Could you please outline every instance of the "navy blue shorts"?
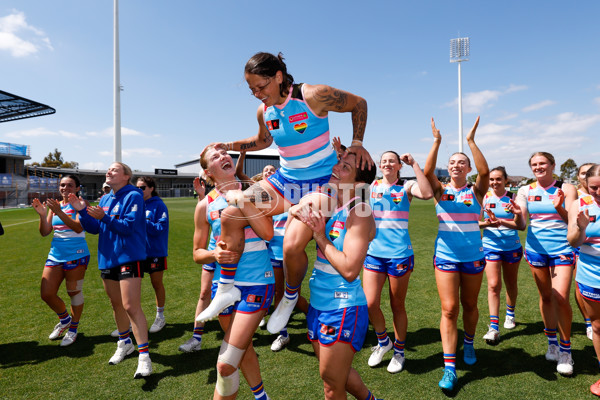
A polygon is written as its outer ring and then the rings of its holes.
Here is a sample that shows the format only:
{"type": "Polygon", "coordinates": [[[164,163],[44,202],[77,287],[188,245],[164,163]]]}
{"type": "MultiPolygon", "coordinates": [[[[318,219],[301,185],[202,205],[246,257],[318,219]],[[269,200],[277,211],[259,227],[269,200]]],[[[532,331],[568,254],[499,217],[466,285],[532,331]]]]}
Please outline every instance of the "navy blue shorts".
{"type": "MultiPolygon", "coordinates": [[[[222,311],[219,315],[225,316],[233,314],[233,312],[237,312],[246,314],[250,314],[258,312],[262,310],[268,310],[272,302],[274,293],[274,284],[268,284],[266,285],[244,286],[236,286],[241,292],[241,300],[222,311]]],[[[218,281],[213,281],[211,289],[211,300],[215,296],[218,285],[218,281]]]]}
{"type": "Polygon", "coordinates": [[[144,272],[141,265],[142,261],[135,261],[130,263],[124,264],[113,268],[100,270],[102,279],[107,279],[116,281],[120,281],[125,279],[138,277],[143,278],[144,272]]]}
{"type": "Polygon", "coordinates": [[[46,260],[45,267],[51,268],[56,267],[61,267],[65,271],[72,270],[80,266],[84,266],[87,270],[88,263],[89,265],[90,256],[86,256],[79,259],[74,260],[65,262],[59,262],[48,259],[46,260]]]}
{"type": "Polygon", "coordinates": [[[142,262],[142,268],[145,273],[151,274],[155,272],[163,271],[167,270],[167,257],[150,257],[143,261],[142,262]]]}
{"type": "Polygon", "coordinates": [[[505,251],[501,251],[490,249],[484,248],[485,259],[488,261],[501,261],[511,263],[517,263],[521,261],[523,254],[523,248],[519,247],[518,249],[505,251]]]}
{"type": "Polygon", "coordinates": [[[448,260],[438,257],[434,257],[434,264],[435,268],[441,271],[446,272],[457,272],[474,275],[478,274],[483,272],[485,267],[485,258],[483,259],[470,262],[457,262],[448,260]]]}
{"type": "Polygon", "coordinates": [[[534,268],[546,268],[550,267],[563,266],[574,267],[576,260],[575,253],[571,251],[563,254],[555,255],[540,254],[530,251],[525,251],[525,258],[529,265],[534,268]]]}
{"type": "Polygon", "coordinates": [[[378,273],[385,273],[389,276],[397,277],[401,277],[414,269],[414,255],[402,258],[384,258],[367,255],[364,264],[364,268],[367,270],[378,273]]]}

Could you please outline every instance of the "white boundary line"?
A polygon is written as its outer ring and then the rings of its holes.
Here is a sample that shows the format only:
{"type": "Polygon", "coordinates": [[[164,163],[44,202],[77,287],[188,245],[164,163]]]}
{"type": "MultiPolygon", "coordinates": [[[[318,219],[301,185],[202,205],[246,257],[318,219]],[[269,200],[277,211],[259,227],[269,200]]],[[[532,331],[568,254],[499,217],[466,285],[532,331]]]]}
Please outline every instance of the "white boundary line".
{"type": "Polygon", "coordinates": [[[34,219],[36,220],[32,220],[18,223],[7,225],[3,225],[4,228],[23,224],[28,223],[39,221],[39,219],[34,219]]]}

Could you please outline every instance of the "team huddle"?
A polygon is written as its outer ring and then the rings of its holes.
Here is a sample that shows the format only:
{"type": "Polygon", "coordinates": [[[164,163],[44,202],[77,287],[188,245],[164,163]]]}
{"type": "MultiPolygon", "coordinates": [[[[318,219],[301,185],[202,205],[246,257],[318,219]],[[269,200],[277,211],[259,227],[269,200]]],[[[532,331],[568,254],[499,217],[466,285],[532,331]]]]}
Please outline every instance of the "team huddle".
{"type": "MultiPolygon", "coordinates": [[[[454,153],[448,161],[449,183],[441,183],[434,173],[442,137],[432,118],[433,144],[422,169],[409,153],[384,152],[378,164],[383,178],[375,180],[377,168],[363,144],[367,115],[367,102],[359,96],[324,85],[295,84],[280,54],[257,53],[245,65],[245,77],[252,95],[261,101],[257,111],[258,133],[246,139],[207,145],[199,156],[204,178],[213,189],[206,194],[203,181],[193,182],[200,196],[194,215],[193,260],[204,266],[192,337],[178,348],[185,353],[200,350],[205,321],[217,317],[225,334],[216,364],[215,399],[233,399],[238,395],[240,368],[256,400],[269,400],[251,339],[273,304],[274,308],[266,323],[268,331],[277,335],[270,349],[278,352],[290,342],[286,324],[295,308],[306,314],[307,333],[317,359],[326,399],[346,398],[347,392],[358,399],[376,399],[352,365],[354,354],[362,349],[370,322],[378,340],[368,361],[369,367],[379,365],[388,351],[394,350],[387,369],[392,374],[404,370],[408,320],[404,303],[415,261],[408,230],[410,205],[414,198],[425,200],[433,198],[439,223],[433,261],[436,283],[441,304],[440,330],[444,368],[438,387],[449,393],[457,388],[458,315],[462,306],[464,336],[462,358],[470,366],[478,361],[473,343],[479,318],[477,303],[484,271],[488,282],[489,328],[483,337],[490,345],[500,341],[500,296],[503,279],[506,286],[505,330],[516,328],[517,272],[523,254],[530,267],[539,292],[539,306],[548,343],[546,359],[557,364],[557,373],[572,375],[570,287],[575,273],[577,301],[600,360],[600,197],[600,164],[581,165],[579,187],[554,179],[555,158],[549,153],[535,152],[528,161],[536,181],[520,188],[516,195],[506,190],[508,175],[503,167],[490,169],[475,140],[479,117],[466,138],[474,162],[464,153],[454,153]],[[274,141],[279,151],[281,168],[266,167],[261,176],[249,179],[235,166],[229,151],[254,151],[269,147],[274,141]],[[338,138],[330,139],[328,112],[352,113],[353,136],[350,146],[344,147],[338,138]],[[379,299],[387,277],[389,284],[394,340],[389,336],[379,299]],[[307,244],[316,242],[317,254],[309,280],[310,300],[299,295],[308,267],[307,244]],[[403,164],[412,169],[416,180],[402,181],[399,174],[403,164]],[[527,229],[527,239],[523,249],[517,231],[527,229]],[[474,168],[478,175],[472,186],[466,177],[474,168]]],[[[137,179],[137,188],[129,183],[133,172],[123,163],[113,163],[105,176],[111,190],[94,208],[78,197],[79,183],[75,175],[61,178],[62,201],[33,202],[33,206],[40,216],[40,234],[55,233],[45,269],[41,296],[60,319],[49,339],[62,337],[62,347],[74,343],[83,306],[82,284],[89,257],[83,231],[99,235],[98,262],[106,293],[110,298],[116,324],[117,350],[108,363],[117,364],[135,350],[129,333],[134,335],[140,357],[134,378],[149,376],[153,371],[148,350],[148,326],[140,304],[142,276],[149,272],[156,294],[157,314],[150,333],[165,327],[163,274],[167,267],[168,211],[156,194],[154,182],[149,176],[137,179]],[[56,293],[63,279],[71,300],[71,314],[56,293]]],[[[600,397],[600,380],[589,388],[600,397]]]]}

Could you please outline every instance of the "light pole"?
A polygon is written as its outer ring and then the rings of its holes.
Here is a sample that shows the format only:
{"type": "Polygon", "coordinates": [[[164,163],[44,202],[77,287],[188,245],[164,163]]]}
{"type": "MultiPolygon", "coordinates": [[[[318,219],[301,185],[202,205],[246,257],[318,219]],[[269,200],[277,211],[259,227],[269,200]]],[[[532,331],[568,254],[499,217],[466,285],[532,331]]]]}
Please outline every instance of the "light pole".
{"type": "Polygon", "coordinates": [[[462,109],[462,98],[461,75],[461,62],[469,60],[470,50],[469,37],[464,38],[450,39],[450,63],[454,62],[458,63],[458,103],[459,125],[459,129],[458,133],[459,137],[459,152],[463,152],[463,132],[462,109]]]}
{"type": "Polygon", "coordinates": [[[120,81],[119,45],[118,14],[118,0],[114,0],[114,158],[114,162],[122,162],[121,149],[121,126],[120,103],[120,92],[121,88],[120,81]]]}

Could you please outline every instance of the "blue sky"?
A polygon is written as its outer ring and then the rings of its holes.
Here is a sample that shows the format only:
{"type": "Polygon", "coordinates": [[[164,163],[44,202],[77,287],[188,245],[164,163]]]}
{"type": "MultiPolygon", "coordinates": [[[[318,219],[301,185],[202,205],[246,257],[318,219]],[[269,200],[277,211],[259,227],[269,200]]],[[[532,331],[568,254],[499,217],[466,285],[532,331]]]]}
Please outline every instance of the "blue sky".
{"type": "MultiPolygon", "coordinates": [[[[600,2],[589,0],[567,3],[560,1],[432,1],[410,2],[388,1],[260,1],[165,1],[121,0],[120,6],[123,160],[135,169],[173,168],[174,164],[194,159],[207,143],[217,140],[228,141],[255,135],[258,100],[252,98],[243,77],[244,62],[258,51],[283,52],[290,72],[298,82],[323,83],[361,95],[368,101],[369,113],[364,144],[376,159],[384,149],[412,153],[422,167],[431,144],[430,116],[434,117],[444,137],[437,164],[444,167],[450,154],[457,150],[457,65],[449,63],[449,39],[467,36],[471,38],[471,58],[462,66],[464,126],[465,135],[478,115],[482,115],[477,140],[491,166],[506,165],[509,174],[531,176],[526,160],[533,151],[550,151],[556,156],[558,166],[569,157],[577,162],[600,161],[600,16],[600,2]]],[[[3,78],[0,89],[50,105],[58,110],[54,115],[0,124],[0,141],[31,145],[32,161],[39,161],[56,147],[63,152],[64,160],[80,162],[80,168],[104,169],[112,162],[113,87],[113,1],[47,0],[11,1],[0,6],[0,73],[3,78]]],[[[349,144],[352,132],[349,114],[330,114],[331,133],[349,144]]]]}

